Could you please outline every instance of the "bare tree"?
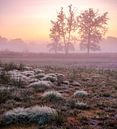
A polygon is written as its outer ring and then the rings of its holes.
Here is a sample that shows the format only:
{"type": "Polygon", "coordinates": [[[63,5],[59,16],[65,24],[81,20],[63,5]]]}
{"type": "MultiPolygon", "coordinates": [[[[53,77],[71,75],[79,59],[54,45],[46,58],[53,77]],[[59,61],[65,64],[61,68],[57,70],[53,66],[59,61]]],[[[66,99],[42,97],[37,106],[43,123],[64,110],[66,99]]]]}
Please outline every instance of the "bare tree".
{"type": "Polygon", "coordinates": [[[100,16],[98,11],[94,11],[94,10],[90,8],[91,9],[86,10],[78,16],[77,21],[79,25],[78,25],[80,37],[81,37],[81,41],[80,46],[82,50],[87,50],[88,55],[90,52],[90,50],[95,51],[100,50],[99,41],[101,41],[104,35],[107,30],[106,26],[107,24],[107,19],[108,21],[107,14],[109,13],[105,12],[104,14],[101,15],[100,16]]]}

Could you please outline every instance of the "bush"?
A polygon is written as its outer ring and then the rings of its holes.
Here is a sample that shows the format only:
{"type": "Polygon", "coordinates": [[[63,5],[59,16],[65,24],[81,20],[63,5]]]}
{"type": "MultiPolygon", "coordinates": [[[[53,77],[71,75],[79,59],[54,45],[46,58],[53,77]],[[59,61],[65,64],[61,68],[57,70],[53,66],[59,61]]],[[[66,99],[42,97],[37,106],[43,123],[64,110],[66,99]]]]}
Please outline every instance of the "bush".
{"type": "Polygon", "coordinates": [[[88,109],[89,107],[86,103],[80,102],[76,102],[75,104],[75,108],[82,109],[88,109]]]}
{"type": "Polygon", "coordinates": [[[7,89],[3,88],[5,89],[0,89],[0,103],[3,103],[10,98],[11,95],[9,94],[11,93],[9,89],[7,89]]]}
{"type": "Polygon", "coordinates": [[[69,74],[69,81],[72,82],[76,80],[77,80],[77,73],[76,69],[73,69],[69,74]]]}
{"type": "Polygon", "coordinates": [[[46,107],[33,106],[35,107],[29,108],[29,118],[30,122],[38,123],[40,125],[47,124],[47,123],[52,121],[55,120],[55,119],[57,115],[57,114],[56,110],[49,107],[44,106],[46,107]]]}
{"type": "Polygon", "coordinates": [[[22,70],[20,71],[24,70],[25,66],[22,64],[17,65],[19,64],[15,64],[11,62],[12,63],[8,63],[2,64],[2,66],[5,71],[16,70],[22,70]]]}
{"type": "Polygon", "coordinates": [[[3,67],[5,71],[8,71],[18,69],[18,65],[15,64],[11,62],[12,63],[9,63],[3,64],[3,67]]]}
{"type": "Polygon", "coordinates": [[[2,123],[3,125],[16,124],[23,123],[21,124],[32,123],[30,122],[35,123],[41,125],[48,124],[46,123],[51,122],[56,119],[57,114],[56,110],[49,107],[45,107],[35,106],[34,107],[26,108],[16,108],[12,110],[8,111],[4,114],[2,123]]]}
{"type": "Polygon", "coordinates": [[[88,93],[86,91],[80,90],[82,91],[79,90],[75,92],[74,95],[76,97],[83,97],[88,96],[88,93]]]}
{"type": "Polygon", "coordinates": [[[40,74],[36,74],[35,76],[37,79],[41,79],[41,78],[45,77],[45,73],[38,73],[40,74]]]}
{"type": "Polygon", "coordinates": [[[44,71],[38,68],[35,68],[34,71],[36,74],[44,73],[42,72],[44,71]]]}
{"type": "Polygon", "coordinates": [[[51,88],[51,87],[53,84],[49,81],[40,81],[32,83],[28,86],[33,88],[37,91],[43,91],[47,89],[51,88]]]}
{"type": "Polygon", "coordinates": [[[34,71],[24,71],[21,73],[25,76],[30,77],[34,77],[34,73],[35,75],[34,71]]]}
{"type": "Polygon", "coordinates": [[[62,74],[58,74],[57,72],[57,79],[58,85],[61,85],[61,82],[62,84],[65,79],[65,76],[62,74]]]}
{"type": "Polygon", "coordinates": [[[4,84],[9,84],[10,80],[10,76],[8,74],[5,70],[2,70],[0,74],[0,82],[4,84]]]}
{"type": "Polygon", "coordinates": [[[46,75],[41,79],[44,80],[53,82],[57,82],[57,77],[55,76],[46,75]]]}
{"type": "Polygon", "coordinates": [[[3,121],[5,125],[13,124],[20,123],[24,123],[28,122],[28,110],[23,108],[19,108],[21,107],[17,108],[16,108],[12,110],[6,112],[4,115],[3,121]]]}
{"type": "Polygon", "coordinates": [[[52,101],[56,102],[58,100],[64,99],[63,98],[62,96],[59,92],[55,91],[49,91],[45,92],[42,96],[43,98],[49,101],[52,101]]]}
{"type": "Polygon", "coordinates": [[[19,71],[15,70],[11,71],[8,72],[8,73],[10,77],[10,84],[18,87],[23,87],[23,86],[28,84],[29,80],[29,78],[24,75],[22,75],[19,71]]]}

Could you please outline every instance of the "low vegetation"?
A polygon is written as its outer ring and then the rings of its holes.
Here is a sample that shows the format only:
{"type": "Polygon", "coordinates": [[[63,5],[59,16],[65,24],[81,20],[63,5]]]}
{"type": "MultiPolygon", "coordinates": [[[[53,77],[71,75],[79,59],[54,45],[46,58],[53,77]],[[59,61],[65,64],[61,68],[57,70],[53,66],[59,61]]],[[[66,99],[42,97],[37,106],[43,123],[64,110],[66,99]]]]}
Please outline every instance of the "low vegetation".
{"type": "Polygon", "coordinates": [[[61,94],[59,92],[55,91],[49,91],[45,92],[42,96],[45,100],[47,100],[51,102],[52,101],[57,102],[58,100],[62,100],[63,98],[61,94]]]}
{"type": "Polygon", "coordinates": [[[116,101],[117,93],[116,95],[117,83],[117,71],[110,70],[82,68],[76,68],[74,73],[72,73],[75,68],[69,67],[64,67],[46,66],[42,67],[34,66],[27,66],[21,65],[19,70],[15,64],[9,66],[8,64],[4,66],[3,63],[0,67],[0,125],[1,129],[25,129],[30,127],[34,129],[36,128],[49,129],[75,129],[79,128],[84,129],[84,128],[88,129],[92,128],[99,129],[112,129],[116,128],[116,110],[117,106],[116,101]],[[19,82],[17,77],[19,77],[21,82],[19,82]],[[48,80],[47,77],[51,77],[48,80]]]}

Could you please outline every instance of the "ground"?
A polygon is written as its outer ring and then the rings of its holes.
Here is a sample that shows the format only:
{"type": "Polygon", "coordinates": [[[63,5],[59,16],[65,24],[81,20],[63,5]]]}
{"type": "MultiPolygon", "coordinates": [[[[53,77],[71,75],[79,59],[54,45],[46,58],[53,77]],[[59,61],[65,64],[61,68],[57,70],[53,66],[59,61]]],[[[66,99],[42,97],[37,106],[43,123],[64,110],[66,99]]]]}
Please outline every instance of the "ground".
{"type": "MultiPolygon", "coordinates": [[[[43,99],[42,96],[43,94],[47,89],[43,91],[39,91],[33,90],[25,85],[23,83],[23,86],[19,85],[8,84],[4,82],[1,81],[0,87],[6,87],[6,85],[8,85],[16,88],[11,92],[12,96],[6,98],[5,100],[3,96],[1,96],[3,100],[4,101],[0,101],[0,118],[1,122],[4,114],[4,113],[15,108],[20,107],[25,107],[25,108],[37,105],[49,106],[50,107],[56,109],[59,114],[59,118],[55,120],[43,125],[39,125],[32,123],[29,124],[31,125],[21,124],[18,123],[5,126],[2,127],[2,129],[116,129],[117,127],[117,71],[116,67],[115,67],[110,68],[111,66],[107,69],[95,67],[90,68],[92,67],[85,68],[87,67],[82,67],[66,65],[61,65],[57,66],[53,65],[39,65],[39,63],[36,67],[35,63],[33,67],[32,63],[31,66],[32,70],[33,70],[38,67],[39,69],[43,70],[45,74],[52,73],[59,73],[63,75],[64,75],[64,81],[60,85],[55,82],[51,82],[54,84],[50,90],[54,90],[58,91],[62,95],[64,99],[63,100],[55,101],[48,101],[43,99]],[[88,95],[89,96],[81,97],[76,97],[75,98],[74,93],[79,90],[87,91],[88,95]],[[73,104],[76,102],[82,102],[86,104],[86,107],[77,107],[73,104]]],[[[113,60],[111,63],[116,61],[113,60]]],[[[114,67],[116,65],[114,62],[114,67]]]]}

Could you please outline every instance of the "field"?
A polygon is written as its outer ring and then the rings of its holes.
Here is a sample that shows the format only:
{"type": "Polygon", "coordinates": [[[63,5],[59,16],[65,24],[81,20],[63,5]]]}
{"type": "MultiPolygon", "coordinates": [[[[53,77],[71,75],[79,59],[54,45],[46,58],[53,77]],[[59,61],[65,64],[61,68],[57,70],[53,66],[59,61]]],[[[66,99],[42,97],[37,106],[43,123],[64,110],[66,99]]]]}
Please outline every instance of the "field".
{"type": "Polygon", "coordinates": [[[9,63],[7,62],[21,63],[25,64],[36,65],[43,66],[48,65],[52,66],[52,65],[61,67],[62,66],[69,66],[82,67],[99,68],[112,69],[116,69],[117,67],[117,53],[109,53],[99,54],[93,53],[89,55],[81,53],[77,54],[63,55],[65,54],[41,54],[31,53],[25,54],[27,53],[14,53],[9,52],[5,53],[0,53],[0,61],[9,63]]]}
{"type": "Polygon", "coordinates": [[[48,54],[50,55],[42,54],[34,54],[10,55],[6,55],[2,54],[0,58],[2,62],[0,65],[0,129],[116,129],[117,127],[117,54],[92,54],[88,56],[84,54],[74,54],[67,56],[61,55],[63,54],[58,55],[48,54]]]}

